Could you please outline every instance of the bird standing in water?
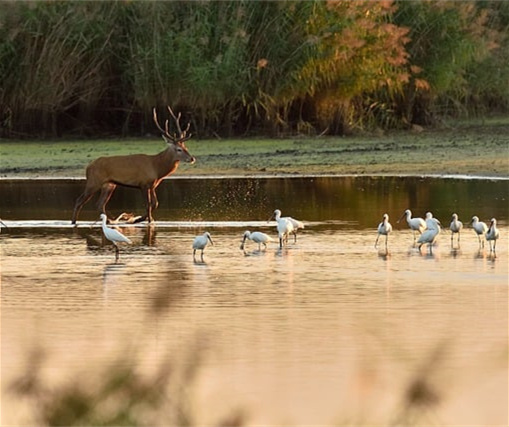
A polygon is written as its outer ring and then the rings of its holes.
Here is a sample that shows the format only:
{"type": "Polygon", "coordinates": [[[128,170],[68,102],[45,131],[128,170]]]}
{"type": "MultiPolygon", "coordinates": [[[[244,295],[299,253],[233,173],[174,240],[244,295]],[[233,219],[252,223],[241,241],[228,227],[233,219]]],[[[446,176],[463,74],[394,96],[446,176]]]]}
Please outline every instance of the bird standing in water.
{"type": "Polygon", "coordinates": [[[440,221],[433,217],[432,212],[426,212],[426,228],[417,241],[419,245],[418,249],[420,250],[423,244],[428,243],[430,254],[432,254],[432,247],[437,237],[440,232],[440,221]]]}
{"type": "MultiPolygon", "coordinates": [[[[293,229],[290,233],[294,235],[294,243],[296,243],[297,239],[297,233],[299,229],[305,229],[304,224],[303,222],[287,216],[288,217],[283,217],[281,218],[291,222],[293,229]]],[[[281,211],[279,211],[280,213],[281,216],[281,211]]]]}
{"type": "Polygon", "coordinates": [[[267,248],[267,243],[274,241],[271,237],[264,233],[260,232],[251,232],[247,230],[244,234],[242,242],[240,248],[242,250],[244,250],[246,240],[248,239],[258,243],[258,250],[261,250],[261,244],[263,244],[265,249],[267,248]]]}
{"type": "Polygon", "coordinates": [[[485,236],[490,245],[490,252],[495,252],[496,245],[496,241],[499,237],[500,235],[499,231],[496,226],[497,222],[495,218],[491,218],[490,226],[485,236]],[[493,240],[493,248],[491,243],[493,240]]]}
{"type": "Polygon", "coordinates": [[[473,216],[471,222],[473,228],[478,237],[479,245],[480,248],[484,248],[484,244],[485,236],[488,230],[487,224],[479,220],[478,216],[473,216]]]}
{"type": "Polygon", "coordinates": [[[458,245],[459,247],[460,237],[460,233],[463,227],[463,223],[458,219],[458,215],[456,213],[452,213],[452,220],[450,224],[451,236],[451,247],[453,246],[453,242],[454,234],[457,233],[458,235],[458,245]]]}
{"type": "Polygon", "coordinates": [[[133,242],[125,236],[119,231],[113,228],[108,227],[106,223],[107,221],[107,216],[101,213],[100,218],[102,222],[102,229],[105,237],[114,244],[115,248],[115,260],[118,261],[119,257],[119,250],[118,243],[127,243],[129,244],[133,242]]]}
{"type": "Polygon", "coordinates": [[[279,240],[279,244],[280,250],[283,246],[283,242],[287,242],[288,238],[288,235],[294,231],[294,227],[291,221],[287,218],[282,218],[280,209],[276,209],[273,214],[269,221],[274,218],[276,220],[279,240]]]}
{"type": "Polygon", "coordinates": [[[386,236],[385,241],[385,248],[387,249],[388,238],[388,234],[392,231],[392,226],[389,222],[389,218],[388,214],[385,213],[383,216],[383,220],[382,221],[378,226],[377,232],[378,232],[377,238],[375,242],[375,249],[377,246],[380,235],[384,235],[386,236]]]}
{"type": "Polygon", "coordinates": [[[203,262],[203,252],[209,241],[210,241],[211,245],[214,245],[213,241],[209,232],[206,232],[201,235],[196,237],[193,242],[192,246],[193,250],[193,259],[195,259],[196,250],[201,250],[201,259],[203,262]]]}
{"type": "Polygon", "coordinates": [[[412,212],[408,208],[398,220],[397,223],[399,223],[402,218],[406,216],[406,220],[409,227],[412,231],[414,240],[414,245],[416,241],[416,237],[415,233],[417,231],[420,235],[426,228],[426,223],[424,219],[418,217],[414,218],[412,218],[412,212]]]}

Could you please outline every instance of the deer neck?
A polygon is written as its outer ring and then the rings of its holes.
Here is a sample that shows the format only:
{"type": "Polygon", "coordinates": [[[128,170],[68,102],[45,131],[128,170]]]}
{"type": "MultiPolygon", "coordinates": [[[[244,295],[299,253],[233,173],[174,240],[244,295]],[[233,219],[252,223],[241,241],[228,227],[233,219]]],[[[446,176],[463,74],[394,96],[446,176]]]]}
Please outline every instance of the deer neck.
{"type": "Polygon", "coordinates": [[[158,175],[161,178],[169,175],[176,171],[178,167],[180,160],[178,160],[173,152],[168,147],[167,149],[155,155],[155,164],[157,169],[158,175]]]}

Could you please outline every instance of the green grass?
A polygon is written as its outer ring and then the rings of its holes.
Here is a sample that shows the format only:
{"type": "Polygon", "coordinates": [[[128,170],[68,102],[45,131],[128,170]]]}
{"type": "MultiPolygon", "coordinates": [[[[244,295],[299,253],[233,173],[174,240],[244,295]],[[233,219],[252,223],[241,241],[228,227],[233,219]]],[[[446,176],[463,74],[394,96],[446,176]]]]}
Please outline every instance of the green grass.
{"type": "MultiPolygon", "coordinates": [[[[509,176],[509,124],[505,121],[494,124],[469,126],[427,131],[419,133],[397,132],[381,135],[361,135],[345,137],[261,139],[190,140],[187,144],[189,150],[197,159],[196,165],[180,165],[177,175],[234,175],[327,174],[457,174],[492,176],[509,176]]],[[[85,166],[96,157],[122,154],[139,153],[153,154],[163,150],[166,145],[156,137],[146,139],[62,141],[0,141],[0,177],[84,177],[85,166]]]]}

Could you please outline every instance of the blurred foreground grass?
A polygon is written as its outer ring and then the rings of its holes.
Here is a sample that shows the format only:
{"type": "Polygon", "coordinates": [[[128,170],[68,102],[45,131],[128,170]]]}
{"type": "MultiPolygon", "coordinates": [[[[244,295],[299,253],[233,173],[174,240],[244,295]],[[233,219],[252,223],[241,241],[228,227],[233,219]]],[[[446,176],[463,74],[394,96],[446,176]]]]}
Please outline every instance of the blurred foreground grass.
{"type": "MultiPolygon", "coordinates": [[[[372,134],[342,137],[263,139],[191,140],[187,143],[189,151],[198,159],[195,165],[181,165],[175,175],[192,176],[223,175],[343,174],[409,174],[413,175],[436,174],[459,174],[489,176],[509,176],[509,120],[499,120],[479,124],[458,124],[438,130],[424,130],[420,132],[397,132],[376,135],[372,134]]],[[[48,141],[0,141],[0,177],[84,177],[86,165],[96,157],[137,153],[155,154],[165,148],[164,142],[155,136],[146,139],[112,140],[48,141]]]]}
{"type": "MultiPolygon", "coordinates": [[[[230,406],[218,419],[198,421],[198,415],[203,412],[195,398],[201,373],[215,344],[208,335],[198,332],[186,345],[181,346],[177,354],[163,348],[164,357],[154,364],[146,365],[147,357],[153,349],[148,342],[120,342],[120,352],[111,361],[82,372],[67,372],[66,379],[57,385],[50,385],[44,380],[45,365],[51,364],[51,354],[35,344],[28,356],[25,371],[7,386],[7,391],[31,408],[24,413],[26,425],[49,426],[183,426],[203,425],[214,426],[238,426],[251,425],[252,409],[247,402],[244,406],[230,406]]],[[[377,377],[384,368],[370,365],[360,368],[355,382],[348,385],[350,398],[336,401],[337,416],[327,425],[344,426],[443,426],[442,412],[449,405],[456,382],[462,380],[448,375],[455,340],[444,338],[423,352],[418,360],[408,360],[403,353],[394,356],[398,371],[404,381],[393,389],[376,388],[377,377]],[[354,409],[359,399],[366,399],[360,406],[363,410],[359,413],[354,409]],[[383,413],[379,413],[378,401],[383,401],[385,406],[383,413]],[[376,397],[365,392],[376,389],[376,397]]],[[[148,329],[139,335],[147,337],[151,325],[173,314],[175,301],[183,297],[178,285],[168,282],[147,297],[151,303],[146,313],[147,321],[142,323],[148,329]]],[[[494,351],[493,370],[506,369],[507,352],[494,351]]],[[[276,425],[284,420],[273,420],[267,425],[276,425]]],[[[226,382],[217,384],[218,388],[230,386],[226,382]]]]}

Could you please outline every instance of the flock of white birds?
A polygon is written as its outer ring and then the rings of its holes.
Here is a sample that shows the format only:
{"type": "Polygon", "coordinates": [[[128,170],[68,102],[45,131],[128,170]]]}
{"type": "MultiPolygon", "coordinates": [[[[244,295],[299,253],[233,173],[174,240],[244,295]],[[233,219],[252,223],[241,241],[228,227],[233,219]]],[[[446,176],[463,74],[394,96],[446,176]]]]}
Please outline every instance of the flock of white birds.
{"type": "MultiPolygon", "coordinates": [[[[414,245],[418,246],[419,252],[424,244],[428,244],[430,253],[435,242],[443,227],[438,219],[434,218],[431,212],[426,212],[425,219],[413,217],[411,210],[407,209],[397,222],[405,217],[408,225],[413,233],[414,245]]],[[[484,247],[485,240],[489,242],[490,252],[496,253],[496,242],[501,235],[497,227],[497,220],[492,218],[489,226],[484,222],[480,221],[477,216],[473,216],[470,222],[478,238],[480,249],[484,247]]],[[[280,209],[276,209],[269,220],[276,220],[280,248],[287,243],[291,233],[294,237],[294,244],[297,240],[297,230],[304,228],[304,223],[291,217],[282,217],[280,209]]],[[[102,228],[105,238],[114,244],[116,262],[119,258],[119,243],[133,243],[117,229],[107,225],[108,220],[106,214],[101,214],[102,228]]],[[[266,249],[267,243],[275,241],[268,235],[259,231],[251,232],[245,230],[240,248],[244,250],[247,239],[259,244],[257,249],[261,250],[262,244],[266,249]]],[[[195,238],[192,244],[193,254],[193,260],[196,256],[196,251],[201,251],[202,261],[204,250],[209,243],[214,245],[210,232],[205,232],[195,238]]],[[[388,237],[393,228],[389,220],[389,215],[385,213],[382,220],[377,229],[377,236],[374,247],[377,248],[380,236],[385,236],[385,245],[386,251],[388,246],[388,237]]],[[[459,246],[460,234],[463,228],[463,224],[458,218],[457,214],[453,212],[449,228],[451,235],[451,247],[454,242],[454,236],[457,235],[457,242],[459,246]]],[[[123,213],[117,218],[109,222],[117,224],[121,221],[128,223],[134,222],[139,218],[129,214],[123,213]]],[[[0,219],[0,225],[6,226],[0,219]]]]}
{"type": "MultiPolygon", "coordinates": [[[[426,212],[425,219],[412,217],[412,213],[408,208],[397,222],[405,218],[409,228],[413,231],[414,245],[418,246],[419,252],[424,244],[428,244],[430,254],[437,237],[443,228],[438,219],[434,218],[432,212],[426,212]]],[[[304,223],[291,217],[282,217],[280,209],[276,209],[270,219],[276,221],[280,249],[288,243],[289,235],[294,234],[294,244],[297,240],[297,230],[304,228],[304,223]]],[[[470,222],[478,238],[480,248],[484,248],[485,240],[489,242],[491,252],[495,252],[496,242],[500,235],[496,219],[492,218],[489,227],[476,216],[473,216],[470,222]]],[[[100,214],[104,236],[113,243],[115,247],[116,261],[119,257],[118,243],[132,243],[129,239],[116,229],[108,226],[106,215],[100,214]]],[[[251,232],[245,230],[240,248],[244,250],[247,239],[259,244],[257,249],[261,250],[262,246],[266,249],[267,243],[275,241],[268,235],[259,231],[251,232]]],[[[203,253],[208,244],[214,245],[213,240],[209,232],[205,232],[194,238],[192,245],[194,260],[197,251],[201,251],[201,258],[203,261],[203,253]]],[[[387,251],[388,235],[394,230],[389,220],[389,215],[385,213],[382,220],[377,229],[377,237],[375,243],[375,249],[378,245],[380,236],[385,236],[385,247],[387,251]]],[[[457,235],[457,242],[459,246],[460,234],[463,228],[463,224],[458,218],[457,214],[453,212],[449,228],[451,235],[451,247],[454,242],[454,236],[457,235]]],[[[111,222],[116,223],[123,219],[129,222],[130,218],[124,218],[122,216],[111,222]]]]}
{"type": "MultiPolygon", "coordinates": [[[[290,234],[294,235],[294,244],[297,240],[297,230],[304,228],[304,223],[291,217],[282,217],[280,209],[276,209],[268,221],[273,219],[276,221],[279,241],[279,247],[282,248],[288,241],[290,234]]],[[[241,250],[245,250],[246,240],[250,240],[258,244],[258,249],[261,250],[262,244],[266,249],[267,243],[275,241],[274,239],[265,233],[259,231],[251,232],[247,229],[244,233],[242,242],[240,246],[241,250]]],[[[213,245],[210,233],[206,232],[204,234],[195,238],[192,246],[194,259],[197,250],[201,250],[201,257],[203,261],[203,252],[209,241],[213,245]]]]}
{"type": "MultiPolygon", "coordinates": [[[[419,251],[424,244],[428,244],[430,253],[432,252],[432,248],[442,228],[440,221],[432,216],[432,212],[426,212],[425,219],[419,218],[412,218],[412,213],[408,208],[398,220],[397,223],[404,217],[406,217],[406,222],[413,233],[414,243],[418,245],[419,251]],[[416,231],[420,235],[416,239],[416,231]]],[[[478,238],[480,248],[484,248],[484,240],[488,241],[490,246],[490,252],[495,252],[496,246],[496,241],[500,235],[496,225],[498,221],[494,218],[491,219],[489,227],[476,216],[473,216],[470,222],[478,238]]],[[[382,222],[379,225],[377,230],[378,234],[375,243],[375,247],[377,247],[379,236],[385,235],[385,245],[387,249],[388,234],[392,231],[392,225],[390,224],[388,214],[384,214],[382,222]]],[[[463,224],[458,218],[457,214],[453,212],[449,228],[451,235],[451,246],[453,245],[454,239],[454,235],[457,234],[457,241],[459,246],[460,237],[460,233],[463,228],[463,224]]]]}

